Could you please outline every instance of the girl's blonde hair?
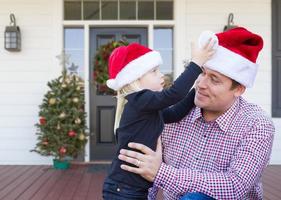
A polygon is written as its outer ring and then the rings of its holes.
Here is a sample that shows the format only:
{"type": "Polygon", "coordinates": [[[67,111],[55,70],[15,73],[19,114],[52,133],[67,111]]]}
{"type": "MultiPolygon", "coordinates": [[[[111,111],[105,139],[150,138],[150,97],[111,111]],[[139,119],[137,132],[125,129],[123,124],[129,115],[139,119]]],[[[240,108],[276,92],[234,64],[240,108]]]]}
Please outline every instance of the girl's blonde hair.
{"type": "Polygon", "coordinates": [[[139,80],[136,80],[131,83],[126,85],[119,90],[117,92],[117,104],[115,116],[114,131],[115,134],[116,132],[116,130],[119,126],[120,121],[124,108],[124,107],[127,102],[127,101],[125,98],[126,96],[130,94],[141,90],[139,80]]]}

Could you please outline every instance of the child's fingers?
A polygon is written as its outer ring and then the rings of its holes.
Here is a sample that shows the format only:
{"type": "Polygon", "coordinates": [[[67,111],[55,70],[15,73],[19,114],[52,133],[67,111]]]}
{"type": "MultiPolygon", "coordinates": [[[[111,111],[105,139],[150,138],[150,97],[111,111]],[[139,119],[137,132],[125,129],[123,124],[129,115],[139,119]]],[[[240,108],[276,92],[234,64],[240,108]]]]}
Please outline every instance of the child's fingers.
{"type": "Polygon", "coordinates": [[[210,58],[214,55],[216,51],[214,50],[210,50],[212,51],[209,51],[208,57],[210,58]]]}
{"type": "Polygon", "coordinates": [[[211,42],[212,38],[209,38],[208,40],[203,47],[203,49],[208,49],[209,45],[211,42]]]}
{"type": "Polygon", "coordinates": [[[216,42],[214,39],[210,39],[212,40],[208,43],[207,49],[214,49],[214,46],[216,42]]]}

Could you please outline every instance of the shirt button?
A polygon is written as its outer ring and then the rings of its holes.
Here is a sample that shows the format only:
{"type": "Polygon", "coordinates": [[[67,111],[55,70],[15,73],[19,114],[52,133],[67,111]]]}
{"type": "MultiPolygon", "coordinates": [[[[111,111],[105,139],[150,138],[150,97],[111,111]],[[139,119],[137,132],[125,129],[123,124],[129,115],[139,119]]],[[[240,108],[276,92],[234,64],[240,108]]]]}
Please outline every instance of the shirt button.
{"type": "Polygon", "coordinates": [[[120,188],[117,188],[117,192],[120,192],[120,188]]]}

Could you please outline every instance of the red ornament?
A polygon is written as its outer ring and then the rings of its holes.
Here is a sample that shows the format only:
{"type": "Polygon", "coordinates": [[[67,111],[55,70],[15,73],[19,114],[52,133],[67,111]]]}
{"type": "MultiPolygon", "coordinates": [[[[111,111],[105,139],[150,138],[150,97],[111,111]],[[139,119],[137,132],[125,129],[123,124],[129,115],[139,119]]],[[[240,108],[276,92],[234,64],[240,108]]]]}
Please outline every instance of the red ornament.
{"type": "Polygon", "coordinates": [[[74,137],[78,134],[77,133],[73,131],[69,131],[68,134],[69,137],[74,137]]]}
{"type": "Polygon", "coordinates": [[[46,119],[44,117],[40,117],[40,119],[39,120],[41,125],[45,125],[46,123],[46,119]]]}
{"type": "Polygon", "coordinates": [[[67,150],[66,149],[65,147],[61,147],[59,150],[59,152],[61,155],[65,154],[67,150]]]}
{"type": "Polygon", "coordinates": [[[46,140],[41,143],[46,146],[48,145],[48,141],[46,140]]]}

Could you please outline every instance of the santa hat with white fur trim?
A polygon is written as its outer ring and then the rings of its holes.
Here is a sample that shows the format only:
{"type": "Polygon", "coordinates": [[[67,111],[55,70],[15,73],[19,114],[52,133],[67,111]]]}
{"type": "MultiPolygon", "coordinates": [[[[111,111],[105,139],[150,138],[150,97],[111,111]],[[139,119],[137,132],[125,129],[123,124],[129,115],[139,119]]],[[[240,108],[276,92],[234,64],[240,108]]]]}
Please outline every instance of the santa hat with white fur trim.
{"type": "Polygon", "coordinates": [[[201,34],[199,38],[199,47],[204,46],[211,37],[215,42],[214,48],[217,50],[213,57],[204,64],[204,67],[214,70],[223,74],[238,82],[247,87],[252,87],[255,79],[258,67],[256,63],[257,58],[259,53],[263,46],[263,40],[259,35],[252,33],[246,29],[242,27],[239,27],[228,30],[228,31],[215,34],[210,31],[206,31],[201,34]]]}
{"type": "Polygon", "coordinates": [[[153,68],[162,64],[162,59],[160,53],[152,50],[148,48],[137,43],[132,43],[127,46],[122,46],[115,49],[111,54],[109,60],[109,79],[106,83],[108,87],[114,90],[119,90],[124,86],[136,80],[153,68]]]}

